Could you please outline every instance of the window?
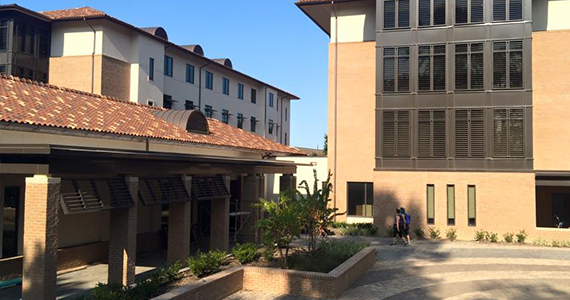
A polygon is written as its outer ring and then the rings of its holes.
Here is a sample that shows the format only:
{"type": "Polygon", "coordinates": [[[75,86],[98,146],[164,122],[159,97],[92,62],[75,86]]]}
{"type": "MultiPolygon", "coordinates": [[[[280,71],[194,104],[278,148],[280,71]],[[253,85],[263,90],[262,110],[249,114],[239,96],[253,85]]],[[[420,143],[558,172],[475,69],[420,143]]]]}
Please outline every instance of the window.
{"type": "Polygon", "coordinates": [[[392,48],[384,48],[384,63],[383,67],[384,81],[384,92],[405,92],[409,91],[409,78],[410,47],[399,47],[395,48],[391,47],[392,48]]]}
{"type": "Polygon", "coordinates": [[[427,158],[446,158],[446,111],[427,111],[418,111],[418,157],[427,158]]]}
{"type": "Polygon", "coordinates": [[[285,108],[285,112],[284,117],[285,117],[285,121],[288,121],[288,110],[289,109],[285,108]]]}
{"type": "Polygon", "coordinates": [[[164,94],[163,97],[163,108],[169,109],[173,109],[172,108],[173,101],[171,96],[169,95],[164,94]]]}
{"type": "Polygon", "coordinates": [[[213,73],[207,71],[205,72],[206,76],[205,88],[208,89],[212,90],[213,88],[213,73]]]}
{"type": "Polygon", "coordinates": [[[279,100],[281,99],[277,98],[276,103],[276,110],[279,111],[279,105],[280,101],[279,100]]]}
{"type": "Polygon", "coordinates": [[[155,102],[153,100],[149,99],[147,99],[147,105],[152,106],[156,105],[155,104],[155,102]]]}
{"type": "Polygon", "coordinates": [[[17,250],[19,235],[18,236],[20,204],[20,187],[16,186],[12,187],[8,186],[4,188],[3,203],[3,207],[0,207],[1,210],[0,215],[1,216],[0,220],[3,224],[2,229],[3,227],[3,242],[0,250],[3,258],[13,257],[18,255],[17,250]]]}
{"type": "Polygon", "coordinates": [[[173,77],[173,58],[170,57],[165,55],[164,60],[164,75],[171,77],[173,77]]]}
{"type": "Polygon", "coordinates": [[[470,44],[456,44],[455,47],[455,89],[460,90],[479,90],[483,89],[483,78],[484,74],[483,70],[484,64],[483,43],[474,43],[470,44]]]}
{"type": "Polygon", "coordinates": [[[0,73],[5,74],[6,72],[6,65],[0,65],[0,73]]]}
{"type": "Polygon", "coordinates": [[[17,37],[19,40],[18,46],[18,50],[23,53],[34,54],[35,46],[35,33],[32,26],[21,23],[18,24],[17,37]]]}
{"type": "Polygon", "coordinates": [[[286,132],[284,135],[284,144],[287,145],[288,145],[288,135],[286,132]]]}
{"type": "Polygon", "coordinates": [[[431,91],[446,90],[446,45],[435,45],[433,46],[419,46],[418,67],[418,91],[431,91]]]}
{"type": "Polygon", "coordinates": [[[237,127],[241,129],[243,129],[243,124],[244,118],[243,114],[239,113],[237,115],[237,127]]]}
{"type": "Polygon", "coordinates": [[[155,80],[154,79],[154,60],[153,58],[149,58],[149,70],[148,79],[151,81],[155,80]]]}
{"type": "Polygon", "coordinates": [[[419,0],[419,26],[446,25],[446,0],[419,0]],[[433,17],[432,14],[432,9],[433,11],[433,17]]]}
{"type": "Polygon", "coordinates": [[[384,111],[383,114],[382,141],[382,149],[383,157],[410,157],[410,111],[384,111]]]}
{"type": "Polygon", "coordinates": [[[410,27],[410,0],[384,0],[384,29],[397,28],[405,28],[410,27]]]}
{"type": "Polygon", "coordinates": [[[373,183],[369,182],[348,182],[347,185],[348,185],[347,189],[348,193],[347,197],[348,211],[348,215],[353,216],[373,217],[373,183]]]}
{"type": "Polygon", "coordinates": [[[455,13],[456,21],[455,19],[456,24],[477,23],[483,22],[483,0],[456,0],[456,15],[455,13]]]}
{"type": "Polygon", "coordinates": [[[269,107],[273,107],[274,105],[274,95],[273,93],[269,93],[269,107]]]}
{"type": "Polygon", "coordinates": [[[250,128],[251,132],[256,132],[256,125],[258,121],[257,121],[255,117],[251,117],[250,120],[250,128]]]}
{"type": "Polygon", "coordinates": [[[434,185],[429,184],[431,185],[427,185],[427,223],[430,224],[434,224],[435,216],[435,189],[434,185]]]}
{"type": "Polygon", "coordinates": [[[224,109],[222,111],[222,122],[226,124],[230,123],[229,122],[229,117],[230,115],[228,110],[224,109]]]}
{"type": "Polygon", "coordinates": [[[473,185],[469,185],[468,188],[468,226],[476,226],[476,187],[473,185]]]}
{"type": "Polygon", "coordinates": [[[230,86],[230,82],[229,79],[225,78],[223,78],[223,86],[222,93],[226,95],[229,95],[230,86]]]}
{"type": "Polygon", "coordinates": [[[268,132],[269,134],[273,134],[274,123],[272,119],[269,119],[268,124],[268,132]]]}
{"type": "Polygon", "coordinates": [[[493,21],[521,20],[522,20],[523,5],[522,4],[523,0],[493,0],[493,21]]]}
{"type": "Polygon", "coordinates": [[[193,101],[187,100],[185,102],[185,109],[188,110],[194,110],[194,105],[193,101]]]}
{"type": "Polygon", "coordinates": [[[186,82],[194,84],[195,68],[193,65],[187,64],[186,65],[186,82]]]}
{"type": "Polygon", "coordinates": [[[484,114],[484,110],[480,109],[474,109],[470,110],[455,110],[455,157],[462,158],[481,158],[485,157],[485,137],[484,114]]]}
{"type": "Polygon", "coordinates": [[[494,88],[523,88],[523,41],[505,41],[503,42],[493,42],[493,63],[494,67],[493,74],[493,80],[494,88]]]}
{"type": "Polygon", "coordinates": [[[239,99],[243,100],[244,98],[244,85],[242,84],[238,84],[238,99],[239,99]]]}
{"type": "Polygon", "coordinates": [[[494,109],[494,147],[493,145],[494,153],[493,157],[524,157],[524,108],[511,108],[509,109],[494,109]]]}
{"type": "Polygon", "coordinates": [[[448,185],[447,188],[447,223],[450,227],[455,225],[455,186],[453,185],[448,185]]]}
{"type": "Polygon", "coordinates": [[[6,50],[8,46],[8,21],[6,20],[0,20],[0,50],[6,50]]]}
{"type": "Polygon", "coordinates": [[[51,33],[46,31],[44,31],[40,33],[39,42],[39,57],[45,59],[49,58],[50,56],[50,45],[51,33]]]}
{"type": "Polygon", "coordinates": [[[257,90],[252,88],[251,91],[251,103],[256,103],[257,95],[257,90]]]}
{"type": "Polygon", "coordinates": [[[205,105],[204,111],[206,116],[207,117],[212,118],[213,116],[213,110],[212,106],[209,105],[205,105]]]}

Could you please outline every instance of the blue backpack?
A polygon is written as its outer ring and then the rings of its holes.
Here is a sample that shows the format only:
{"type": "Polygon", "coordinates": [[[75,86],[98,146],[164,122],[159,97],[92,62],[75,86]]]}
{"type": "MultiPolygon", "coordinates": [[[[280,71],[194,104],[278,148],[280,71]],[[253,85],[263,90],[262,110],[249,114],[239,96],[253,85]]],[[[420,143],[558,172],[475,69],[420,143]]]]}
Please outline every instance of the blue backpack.
{"type": "Polygon", "coordinates": [[[409,225],[411,222],[411,215],[409,214],[405,214],[405,223],[409,225]]]}

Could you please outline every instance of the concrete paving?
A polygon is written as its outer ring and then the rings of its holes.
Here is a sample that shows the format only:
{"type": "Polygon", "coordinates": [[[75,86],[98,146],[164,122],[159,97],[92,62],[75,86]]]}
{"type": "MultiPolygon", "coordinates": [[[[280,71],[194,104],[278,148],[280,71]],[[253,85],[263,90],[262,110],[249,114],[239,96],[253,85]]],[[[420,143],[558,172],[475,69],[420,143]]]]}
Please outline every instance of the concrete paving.
{"type": "MultiPolygon", "coordinates": [[[[364,276],[339,298],[345,300],[364,299],[368,300],[383,299],[397,300],[444,299],[451,300],[482,299],[570,299],[570,249],[539,247],[517,245],[481,244],[470,242],[456,242],[420,241],[404,248],[402,244],[390,247],[390,239],[378,238],[355,238],[366,241],[378,249],[376,263],[364,276]]],[[[306,298],[242,291],[230,296],[226,300],[298,300],[306,298]]]]}

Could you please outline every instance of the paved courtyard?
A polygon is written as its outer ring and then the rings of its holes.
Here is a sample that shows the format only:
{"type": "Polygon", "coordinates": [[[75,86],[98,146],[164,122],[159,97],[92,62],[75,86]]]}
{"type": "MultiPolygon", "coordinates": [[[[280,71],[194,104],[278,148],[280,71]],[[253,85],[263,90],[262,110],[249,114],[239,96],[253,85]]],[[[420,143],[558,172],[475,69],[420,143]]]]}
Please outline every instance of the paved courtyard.
{"type": "MultiPolygon", "coordinates": [[[[393,247],[389,247],[390,239],[366,238],[377,250],[377,261],[367,274],[350,289],[345,292],[340,299],[389,299],[393,300],[400,299],[413,300],[418,299],[445,299],[450,300],[483,299],[570,299],[570,249],[510,245],[480,244],[469,242],[459,242],[453,243],[445,242],[419,241],[405,248],[400,244],[393,247]]],[[[303,299],[298,297],[282,296],[253,292],[238,292],[225,300],[292,300],[303,299]]]]}

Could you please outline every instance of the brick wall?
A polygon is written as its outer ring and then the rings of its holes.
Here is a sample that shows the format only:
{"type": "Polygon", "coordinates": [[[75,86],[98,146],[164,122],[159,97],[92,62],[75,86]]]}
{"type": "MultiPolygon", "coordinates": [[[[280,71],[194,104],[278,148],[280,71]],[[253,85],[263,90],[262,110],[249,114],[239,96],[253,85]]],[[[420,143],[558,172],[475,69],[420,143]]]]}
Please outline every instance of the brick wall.
{"type": "Polygon", "coordinates": [[[131,64],[103,55],[102,60],[101,94],[128,101],[130,98],[130,80],[131,64]]]}

